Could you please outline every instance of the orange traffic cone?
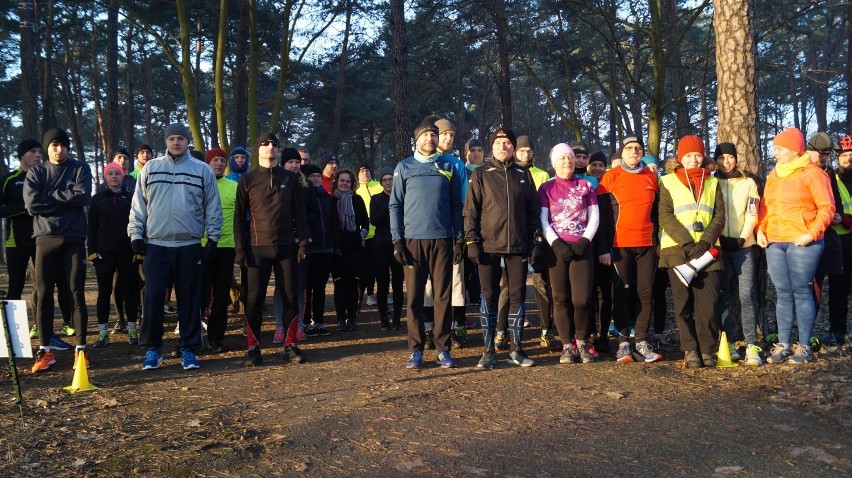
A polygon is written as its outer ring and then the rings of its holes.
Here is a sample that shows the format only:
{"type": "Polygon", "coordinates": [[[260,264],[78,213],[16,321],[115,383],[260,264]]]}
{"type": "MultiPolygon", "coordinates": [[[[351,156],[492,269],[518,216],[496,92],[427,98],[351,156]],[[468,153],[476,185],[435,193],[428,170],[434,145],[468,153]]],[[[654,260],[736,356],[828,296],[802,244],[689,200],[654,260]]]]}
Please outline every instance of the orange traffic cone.
{"type": "Polygon", "coordinates": [[[71,393],[82,391],[88,391],[95,390],[98,388],[90,383],[88,377],[86,359],[85,355],[86,351],[84,349],[77,352],[76,357],[75,371],[71,386],[63,388],[71,393]]]}
{"type": "Polygon", "coordinates": [[[716,368],[725,368],[736,367],[739,365],[732,361],[729,346],[726,335],[726,332],[722,331],[721,336],[719,348],[717,356],[716,368]]]}

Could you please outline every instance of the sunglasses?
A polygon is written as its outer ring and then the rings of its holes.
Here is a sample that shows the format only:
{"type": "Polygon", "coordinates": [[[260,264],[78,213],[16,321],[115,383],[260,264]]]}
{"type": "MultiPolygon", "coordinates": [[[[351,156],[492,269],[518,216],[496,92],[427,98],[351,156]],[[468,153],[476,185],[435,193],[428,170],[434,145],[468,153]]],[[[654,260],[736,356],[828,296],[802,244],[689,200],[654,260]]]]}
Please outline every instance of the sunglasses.
{"type": "Polygon", "coordinates": [[[265,141],[260,142],[260,146],[271,146],[276,148],[279,147],[279,143],[276,141],[269,140],[265,140],[265,141]]]}

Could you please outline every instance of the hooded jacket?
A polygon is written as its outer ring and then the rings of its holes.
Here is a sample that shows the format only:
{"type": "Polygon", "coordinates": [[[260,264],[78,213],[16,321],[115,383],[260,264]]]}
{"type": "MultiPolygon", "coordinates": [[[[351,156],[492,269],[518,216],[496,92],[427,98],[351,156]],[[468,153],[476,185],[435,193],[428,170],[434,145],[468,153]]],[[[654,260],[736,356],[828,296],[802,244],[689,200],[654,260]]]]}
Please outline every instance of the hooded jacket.
{"type": "Polygon", "coordinates": [[[48,161],[28,169],[24,185],[24,201],[27,209],[33,217],[33,236],[55,236],[85,239],[87,232],[85,208],[91,203],[92,183],[91,169],[87,163],[68,158],[58,165],[48,161]]]}
{"type": "Polygon", "coordinates": [[[465,236],[468,241],[473,240],[480,242],[483,251],[492,254],[512,254],[529,255],[537,229],[541,229],[540,216],[540,203],[533,179],[528,169],[511,162],[506,165],[492,158],[487,163],[473,171],[464,210],[465,236]]]}
{"type": "Polygon", "coordinates": [[[127,228],[132,202],[132,194],[123,186],[120,192],[115,192],[108,188],[99,192],[92,198],[92,203],[88,210],[88,236],[87,243],[89,254],[97,252],[133,253],[127,233],[127,228]]]}
{"type": "Polygon", "coordinates": [[[170,154],[150,160],[140,173],[133,199],[128,231],[131,240],[144,239],[149,243],[166,247],[180,247],[199,243],[205,232],[208,239],[218,242],[222,232],[223,214],[215,175],[208,165],[192,157],[189,150],[175,159],[170,154]]]}
{"type": "Polygon", "coordinates": [[[246,149],[241,146],[238,146],[231,151],[229,161],[230,172],[225,177],[234,181],[235,182],[239,182],[240,177],[248,171],[250,163],[250,153],[246,149]],[[246,156],[246,160],[242,167],[237,166],[234,160],[234,154],[243,154],[246,156]]]}

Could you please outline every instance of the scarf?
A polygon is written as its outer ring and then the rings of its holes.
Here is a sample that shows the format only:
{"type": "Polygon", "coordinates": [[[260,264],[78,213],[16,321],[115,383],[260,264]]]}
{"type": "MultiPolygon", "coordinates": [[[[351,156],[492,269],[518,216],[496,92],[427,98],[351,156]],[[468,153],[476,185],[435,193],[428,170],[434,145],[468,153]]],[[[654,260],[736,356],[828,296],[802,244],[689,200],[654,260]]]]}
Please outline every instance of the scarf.
{"type": "Polygon", "coordinates": [[[414,156],[415,160],[421,163],[425,163],[437,161],[435,160],[442,154],[437,152],[433,154],[428,156],[420,154],[418,151],[415,151],[414,156]]]}
{"type": "Polygon", "coordinates": [[[680,168],[676,169],[675,173],[680,181],[691,190],[696,201],[700,199],[700,194],[703,190],[703,180],[710,177],[710,171],[704,168],[695,168],[687,170],[681,166],[680,168]]]}
{"type": "Polygon", "coordinates": [[[775,169],[776,173],[779,177],[785,177],[789,176],[798,169],[802,169],[810,164],[810,156],[806,153],[797,159],[790,162],[781,164],[782,163],[777,164],[775,169]]]}
{"type": "Polygon", "coordinates": [[[629,173],[636,174],[640,173],[644,168],[646,166],[640,160],[639,164],[634,168],[631,168],[622,161],[621,166],[622,169],[629,173]]]}
{"type": "Polygon", "coordinates": [[[744,177],[743,172],[737,168],[735,168],[729,173],[725,173],[717,168],[716,173],[716,177],[720,179],[726,179],[724,180],[731,179],[740,178],[744,177]]]}
{"type": "Polygon", "coordinates": [[[356,231],[356,224],[353,203],[353,197],[354,193],[352,190],[345,192],[338,189],[333,190],[333,196],[339,199],[338,204],[338,214],[340,222],[340,226],[342,231],[352,232],[356,231]]]}

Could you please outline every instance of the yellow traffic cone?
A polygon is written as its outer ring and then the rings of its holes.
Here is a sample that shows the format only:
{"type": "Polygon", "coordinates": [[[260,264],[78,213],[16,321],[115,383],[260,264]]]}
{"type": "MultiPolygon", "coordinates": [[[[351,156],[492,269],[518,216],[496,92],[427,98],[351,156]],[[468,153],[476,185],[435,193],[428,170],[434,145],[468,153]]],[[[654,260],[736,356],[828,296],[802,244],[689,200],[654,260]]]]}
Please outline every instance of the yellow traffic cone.
{"type": "Polygon", "coordinates": [[[726,335],[726,332],[722,331],[721,336],[719,348],[717,356],[716,368],[725,368],[736,367],[739,365],[732,361],[729,346],[726,335]]]}
{"type": "Polygon", "coordinates": [[[74,376],[71,385],[63,388],[71,393],[82,391],[88,391],[95,390],[99,387],[90,384],[88,377],[85,354],[86,350],[82,349],[77,353],[74,376]]]}

